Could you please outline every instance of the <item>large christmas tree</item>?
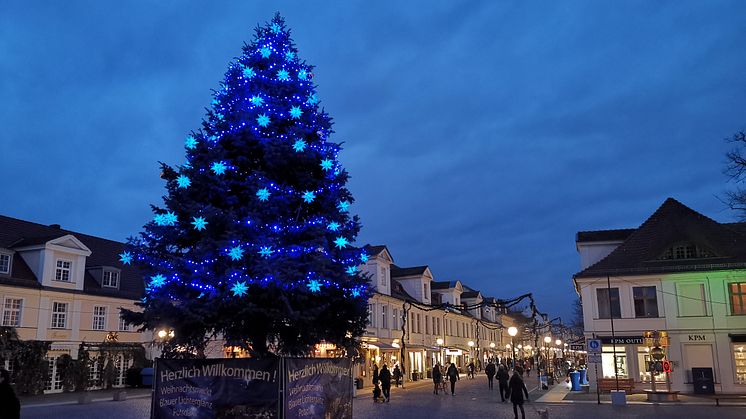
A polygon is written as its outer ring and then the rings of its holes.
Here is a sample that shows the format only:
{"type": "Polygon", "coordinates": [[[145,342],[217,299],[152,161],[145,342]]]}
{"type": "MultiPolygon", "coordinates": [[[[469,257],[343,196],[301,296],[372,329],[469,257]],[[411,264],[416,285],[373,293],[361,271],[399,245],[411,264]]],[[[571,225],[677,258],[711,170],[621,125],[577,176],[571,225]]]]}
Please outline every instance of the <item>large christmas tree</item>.
{"type": "Polygon", "coordinates": [[[137,263],[145,273],[146,291],[141,313],[126,313],[127,318],[149,329],[172,327],[176,337],[165,344],[166,357],[200,353],[209,338],[222,337],[231,345],[242,345],[257,357],[272,354],[307,355],[315,343],[325,341],[348,349],[355,348],[355,339],[364,332],[367,319],[367,282],[357,268],[368,259],[363,251],[352,246],[360,227],[357,217],[347,212],[353,199],[345,185],[349,176],[338,160],[340,145],[329,141],[332,120],[319,106],[311,66],[301,60],[279,13],[266,27],[258,27],[252,44],[243,46],[243,56],[232,62],[199,130],[186,137],[186,163],[175,167],[162,164],[162,176],[168,183],[163,206],[152,206],[155,215],[139,236],[130,240],[131,248],[120,256],[123,263],[137,263]]]}

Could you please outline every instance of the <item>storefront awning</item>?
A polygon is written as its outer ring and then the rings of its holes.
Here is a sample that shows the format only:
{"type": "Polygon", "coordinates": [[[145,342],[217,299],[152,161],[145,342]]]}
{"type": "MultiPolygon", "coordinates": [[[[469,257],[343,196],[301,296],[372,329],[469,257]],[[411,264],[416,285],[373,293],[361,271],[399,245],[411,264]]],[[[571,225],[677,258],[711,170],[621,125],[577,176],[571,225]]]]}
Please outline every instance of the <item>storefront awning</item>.
{"type": "Polygon", "coordinates": [[[378,349],[384,351],[398,351],[401,349],[400,348],[384,342],[376,341],[378,342],[368,342],[368,347],[374,349],[378,349]]]}

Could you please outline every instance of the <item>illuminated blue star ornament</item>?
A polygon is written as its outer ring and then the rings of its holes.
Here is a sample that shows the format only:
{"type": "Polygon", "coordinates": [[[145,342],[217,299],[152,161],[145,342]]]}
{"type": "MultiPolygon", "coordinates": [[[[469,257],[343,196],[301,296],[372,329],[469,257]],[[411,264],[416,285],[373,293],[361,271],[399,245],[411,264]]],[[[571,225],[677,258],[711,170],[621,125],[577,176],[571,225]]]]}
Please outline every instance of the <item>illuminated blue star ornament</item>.
{"type": "Polygon", "coordinates": [[[191,185],[191,181],[190,181],[189,177],[188,177],[184,175],[180,175],[177,179],[177,186],[180,188],[186,188],[191,185]]]}
{"type": "Polygon", "coordinates": [[[315,280],[311,280],[307,283],[307,287],[308,287],[310,291],[315,292],[319,292],[321,287],[321,283],[319,281],[315,280]]]}
{"type": "Polygon", "coordinates": [[[156,274],[158,275],[152,276],[150,277],[151,281],[150,282],[150,287],[153,288],[158,288],[164,285],[165,283],[166,278],[162,275],[160,274],[156,274]]]}
{"type": "Polygon", "coordinates": [[[367,254],[364,253],[360,255],[360,260],[364,263],[368,262],[369,258],[367,254]]]}
{"type": "Polygon", "coordinates": [[[243,75],[244,77],[249,79],[255,76],[256,73],[252,67],[245,67],[243,71],[243,75]]]}
{"type": "Polygon", "coordinates": [[[193,136],[188,136],[186,140],[185,141],[185,147],[188,149],[195,149],[198,142],[193,136]]]}
{"type": "Polygon", "coordinates": [[[301,152],[305,150],[306,146],[306,142],[302,139],[299,139],[294,142],[293,147],[294,151],[299,152],[301,152]]]}
{"type": "Polygon", "coordinates": [[[258,125],[262,127],[264,127],[268,126],[270,122],[270,118],[266,115],[264,114],[262,114],[258,116],[256,120],[258,125]]]}
{"type": "Polygon", "coordinates": [[[264,102],[264,99],[257,95],[250,97],[250,101],[253,105],[257,106],[261,106],[264,102]]]}
{"type": "Polygon", "coordinates": [[[359,297],[360,295],[360,291],[357,289],[353,289],[351,292],[352,297],[359,297]]]}
{"type": "Polygon", "coordinates": [[[193,217],[193,221],[191,223],[194,227],[195,229],[199,231],[204,230],[207,224],[210,224],[202,217],[193,217]]]}
{"type": "Polygon", "coordinates": [[[346,273],[351,276],[353,276],[357,274],[357,267],[355,266],[350,266],[346,268],[346,273]]]}
{"type": "Polygon", "coordinates": [[[277,72],[277,79],[281,81],[288,81],[289,79],[289,74],[287,70],[282,69],[277,72]]]}
{"type": "Polygon", "coordinates": [[[271,246],[261,246],[260,249],[259,253],[262,257],[267,258],[269,258],[274,251],[272,250],[271,246]]]}
{"type": "Polygon", "coordinates": [[[231,292],[232,291],[234,296],[239,297],[243,296],[247,294],[248,288],[245,282],[241,281],[237,281],[231,288],[231,292]]]}
{"type": "Polygon", "coordinates": [[[338,231],[340,224],[336,222],[331,222],[327,225],[327,229],[331,231],[338,231]]]}
{"type": "Polygon", "coordinates": [[[320,165],[321,167],[324,171],[328,171],[332,169],[333,165],[333,161],[330,159],[326,159],[322,160],[320,165]]]}
{"type": "Polygon", "coordinates": [[[264,58],[268,58],[271,54],[272,52],[270,48],[266,46],[265,46],[260,49],[260,55],[264,58]]]}
{"type": "Polygon", "coordinates": [[[341,237],[338,237],[334,240],[335,246],[336,247],[340,249],[341,249],[348,245],[349,242],[348,241],[345,237],[339,236],[341,237]]]}
{"type": "Polygon", "coordinates": [[[231,260],[235,261],[239,260],[243,257],[244,251],[241,247],[242,246],[237,246],[232,248],[231,248],[228,254],[230,256],[231,260]]]}
{"type": "Polygon", "coordinates": [[[311,191],[305,191],[302,196],[304,202],[309,203],[313,202],[316,197],[315,193],[311,191]]]}
{"type": "Polygon", "coordinates": [[[292,108],[291,106],[290,114],[293,120],[294,119],[299,119],[302,114],[302,111],[299,106],[293,106],[292,108]]]}
{"type": "Polygon", "coordinates": [[[132,261],[133,257],[131,253],[127,251],[123,252],[124,253],[119,254],[120,258],[119,260],[124,264],[130,265],[132,261]]]}
{"type": "Polygon", "coordinates": [[[303,69],[298,72],[298,78],[301,80],[306,80],[308,75],[307,71],[304,69],[303,69]]]}
{"type": "Polygon", "coordinates": [[[211,166],[210,170],[214,172],[215,174],[220,175],[224,174],[227,168],[225,164],[222,162],[214,162],[211,166]]]}
{"type": "Polygon", "coordinates": [[[263,189],[259,189],[256,193],[256,195],[260,201],[267,201],[271,194],[270,193],[267,188],[261,188],[263,189]]]}
{"type": "Polygon", "coordinates": [[[351,204],[347,201],[340,201],[337,207],[339,210],[339,212],[343,212],[341,213],[347,212],[350,205],[351,204]]]}

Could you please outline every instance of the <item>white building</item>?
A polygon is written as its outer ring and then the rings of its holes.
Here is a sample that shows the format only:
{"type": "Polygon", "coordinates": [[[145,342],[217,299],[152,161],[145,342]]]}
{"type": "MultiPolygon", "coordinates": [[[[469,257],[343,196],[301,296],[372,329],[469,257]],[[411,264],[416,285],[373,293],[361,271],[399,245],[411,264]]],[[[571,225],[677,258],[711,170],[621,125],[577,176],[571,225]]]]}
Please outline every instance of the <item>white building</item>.
{"type": "MultiPolygon", "coordinates": [[[[642,338],[645,331],[667,331],[671,338],[666,357],[672,362],[674,370],[671,374],[672,390],[694,392],[693,368],[711,368],[714,374],[715,391],[719,393],[746,393],[746,223],[720,224],[670,198],[637,229],[578,232],[576,240],[582,271],[574,275],[575,288],[582,300],[586,339],[597,337],[603,341],[602,363],[599,374],[608,379],[615,376],[611,324],[612,319],[616,338],[617,368],[620,378],[634,379],[636,389],[650,388],[650,375],[646,367],[650,359],[642,338]]],[[[657,380],[665,379],[662,373],[657,380]]]]}
{"type": "MultiPolygon", "coordinates": [[[[364,362],[356,367],[355,375],[367,385],[371,384],[369,379],[373,364],[403,365],[407,379],[425,379],[435,363],[454,362],[462,369],[471,361],[483,365],[488,358],[507,355],[505,343],[510,341],[504,328],[513,325],[512,318],[498,312],[495,307],[487,306],[468,311],[454,307],[446,309],[441,306],[446,303],[457,306],[467,302],[471,304],[483,301],[480,292],[466,288],[458,281],[442,282],[434,281],[429,267],[423,266],[403,268],[396,266],[386,246],[368,246],[369,261],[362,268],[363,273],[369,275],[371,287],[374,293],[369,302],[369,324],[365,335],[362,339],[367,349],[364,362]]],[[[494,298],[487,296],[488,302],[497,303],[494,298]]]]}
{"type": "MultiPolygon", "coordinates": [[[[42,225],[0,215],[0,299],[2,303],[1,326],[15,328],[21,340],[51,341],[51,347],[47,355],[50,371],[45,391],[50,392],[62,391],[62,385],[55,360],[64,353],[76,358],[81,343],[96,345],[108,340],[123,343],[143,343],[143,334],[136,331],[119,317],[120,308],[136,309],[135,302],[142,297],[144,290],[142,278],[135,269],[120,262],[119,257],[125,244],[62,229],[59,225],[42,225]]],[[[120,356],[115,361],[115,386],[123,386],[125,370],[133,360],[120,356]]],[[[90,373],[91,381],[95,381],[104,367],[94,363],[90,373]]],[[[13,371],[14,364],[12,359],[2,359],[0,365],[13,371]]]]}

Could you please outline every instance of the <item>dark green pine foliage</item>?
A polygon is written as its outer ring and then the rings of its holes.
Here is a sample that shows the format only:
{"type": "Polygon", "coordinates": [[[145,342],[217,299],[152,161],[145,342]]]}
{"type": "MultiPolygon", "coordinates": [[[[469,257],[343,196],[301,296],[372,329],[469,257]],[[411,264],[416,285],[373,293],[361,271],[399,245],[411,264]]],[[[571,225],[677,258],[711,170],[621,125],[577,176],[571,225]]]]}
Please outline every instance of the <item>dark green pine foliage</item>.
{"type": "Polygon", "coordinates": [[[337,158],[341,146],[327,140],[332,131],[331,118],[319,107],[311,66],[301,60],[279,13],[266,27],[258,27],[252,44],[243,46],[243,55],[231,64],[200,129],[186,139],[186,163],[178,167],[161,166],[168,192],[163,206],[153,206],[155,217],[138,237],[131,239],[129,251],[122,254],[122,261],[135,263],[144,271],[147,288],[142,313],[126,312],[126,318],[149,329],[173,328],[176,336],[165,344],[165,356],[200,356],[209,338],[222,337],[229,344],[243,346],[256,356],[308,354],[322,340],[352,351],[367,322],[367,282],[358,269],[368,258],[362,250],[352,246],[360,227],[358,218],[347,213],[353,198],[345,186],[349,176],[337,158]]]}

